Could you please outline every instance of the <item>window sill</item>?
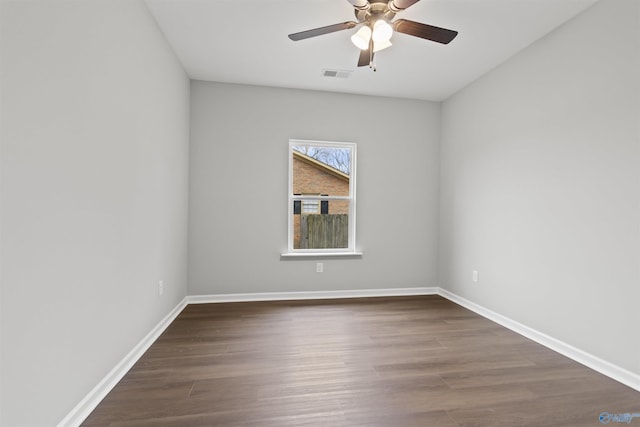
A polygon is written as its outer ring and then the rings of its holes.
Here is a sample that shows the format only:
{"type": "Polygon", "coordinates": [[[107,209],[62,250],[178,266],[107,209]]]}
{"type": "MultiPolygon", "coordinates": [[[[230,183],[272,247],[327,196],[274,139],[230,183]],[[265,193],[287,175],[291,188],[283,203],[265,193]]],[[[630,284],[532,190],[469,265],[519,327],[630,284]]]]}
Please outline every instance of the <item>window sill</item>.
{"type": "Polygon", "coordinates": [[[289,252],[281,253],[281,259],[309,258],[360,258],[363,256],[363,252],[356,251],[354,252],[289,252]]]}

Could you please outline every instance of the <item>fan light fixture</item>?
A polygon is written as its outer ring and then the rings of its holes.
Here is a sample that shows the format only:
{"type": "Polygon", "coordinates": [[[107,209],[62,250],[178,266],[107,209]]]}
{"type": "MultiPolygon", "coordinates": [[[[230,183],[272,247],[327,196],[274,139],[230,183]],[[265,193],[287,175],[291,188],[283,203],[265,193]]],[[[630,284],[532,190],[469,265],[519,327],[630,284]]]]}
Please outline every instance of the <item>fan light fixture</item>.
{"type": "Polygon", "coordinates": [[[363,25],[355,34],[352,35],[351,39],[354,44],[361,50],[365,50],[369,48],[369,42],[372,35],[372,31],[367,25],[363,25]]]}
{"type": "Polygon", "coordinates": [[[392,36],[393,30],[391,26],[385,21],[380,19],[374,23],[372,37],[374,42],[388,42],[392,36]]]}
{"type": "Polygon", "coordinates": [[[382,41],[378,42],[374,41],[373,46],[373,52],[375,53],[379,51],[387,48],[393,45],[392,44],[389,40],[384,40],[386,41],[382,41]]]}
{"type": "Polygon", "coordinates": [[[351,38],[352,42],[361,50],[368,50],[370,41],[373,41],[373,52],[377,52],[391,46],[390,39],[393,33],[392,27],[385,20],[379,19],[373,25],[373,31],[369,25],[362,26],[351,38]]]}

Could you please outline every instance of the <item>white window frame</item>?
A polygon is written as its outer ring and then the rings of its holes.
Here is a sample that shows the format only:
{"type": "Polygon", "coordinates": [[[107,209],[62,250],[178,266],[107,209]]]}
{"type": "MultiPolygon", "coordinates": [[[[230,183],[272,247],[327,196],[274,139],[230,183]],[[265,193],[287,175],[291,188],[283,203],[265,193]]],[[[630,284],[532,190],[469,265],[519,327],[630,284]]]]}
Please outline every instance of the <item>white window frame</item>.
{"type": "Polygon", "coordinates": [[[357,148],[356,143],[346,142],[323,141],[290,139],[288,153],[288,185],[287,189],[288,197],[287,209],[288,225],[288,247],[287,252],[280,254],[284,257],[292,256],[359,256],[363,254],[356,249],[356,182],[357,148]],[[348,148],[351,152],[351,161],[349,179],[349,196],[295,195],[293,191],[293,147],[304,145],[319,147],[348,148]],[[299,249],[294,249],[294,217],[293,208],[295,200],[311,200],[318,201],[319,205],[321,201],[342,200],[349,200],[348,227],[348,243],[347,248],[299,249]]]}

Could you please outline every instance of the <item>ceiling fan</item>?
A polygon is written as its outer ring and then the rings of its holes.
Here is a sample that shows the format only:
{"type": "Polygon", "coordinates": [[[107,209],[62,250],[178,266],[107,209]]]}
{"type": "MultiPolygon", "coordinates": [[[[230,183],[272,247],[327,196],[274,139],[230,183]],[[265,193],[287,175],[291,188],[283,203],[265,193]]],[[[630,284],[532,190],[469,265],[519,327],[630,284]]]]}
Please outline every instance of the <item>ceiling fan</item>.
{"type": "Polygon", "coordinates": [[[295,33],[287,35],[291,40],[297,41],[334,32],[354,28],[358,26],[362,26],[351,38],[352,42],[361,50],[358,62],[358,67],[369,65],[374,71],[373,58],[376,52],[391,46],[391,37],[394,31],[444,44],[449,44],[459,32],[404,19],[392,21],[396,14],[406,9],[420,0],[346,0],[353,6],[357,21],[349,21],[295,33]]]}

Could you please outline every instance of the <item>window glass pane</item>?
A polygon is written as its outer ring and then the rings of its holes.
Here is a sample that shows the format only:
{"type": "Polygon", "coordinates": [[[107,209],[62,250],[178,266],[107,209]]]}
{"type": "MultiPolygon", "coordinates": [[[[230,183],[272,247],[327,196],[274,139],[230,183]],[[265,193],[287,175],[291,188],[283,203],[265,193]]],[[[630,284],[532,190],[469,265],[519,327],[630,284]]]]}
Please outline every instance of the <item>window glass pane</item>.
{"type": "Polygon", "coordinates": [[[297,145],[292,147],[293,181],[293,194],[310,194],[334,196],[350,196],[350,189],[351,149],[343,147],[332,147],[308,145],[297,145]]]}
{"type": "Polygon", "coordinates": [[[349,201],[329,201],[329,206],[339,203],[346,206],[343,207],[344,213],[336,213],[324,214],[318,213],[304,214],[305,199],[302,203],[303,211],[300,215],[293,213],[292,224],[293,222],[293,248],[296,249],[341,249],[348,248],[349,224],[349,201]]]}
{"type": "Polygon", "coordinates": [[[355,251],[355,217],[351,217],[355,210],[356,144],[344,142],[289,140],[289,236],[288,243],[289,251],[296,251],[318,253],[330,253],[334,250],[341,252],[355,251]]]}

